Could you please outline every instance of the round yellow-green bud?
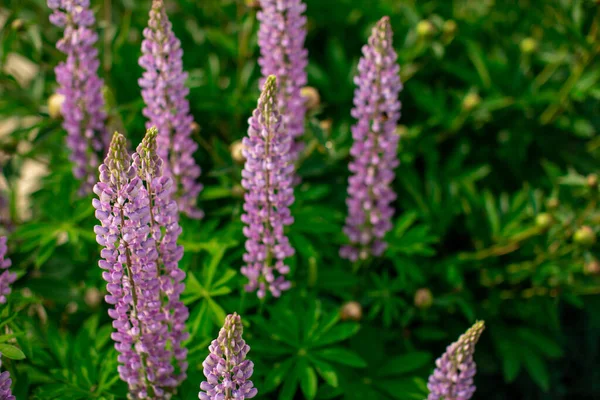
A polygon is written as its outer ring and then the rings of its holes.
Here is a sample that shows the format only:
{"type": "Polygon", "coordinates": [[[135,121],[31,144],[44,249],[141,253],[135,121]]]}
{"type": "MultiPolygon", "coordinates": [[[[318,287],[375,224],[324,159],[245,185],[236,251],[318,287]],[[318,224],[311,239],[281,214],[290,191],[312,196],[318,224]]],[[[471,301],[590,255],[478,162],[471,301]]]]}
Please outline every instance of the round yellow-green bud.
{"type": "Polygon", "coordinates": [[[252,8],[259,8],[260,6],[260,4],[258,0],[245,0],[245,3],[247,7],[252,8]]]}
{"type": "Polygon", "coordinates": [[[24,23],[22,19],[14,19],[11,24],[11,28],[15,31],[21,31],[24,27],[24,23]]]}
{"type": "Polygon", "coordinates": [[[549,228],[552,224],[553,220],[552,216],[548,213],[541,213],[536,216],[536,220],[535,221],[537,226],[541,228],[545,229],[549,228]]]}
{"type": "Polygon", "coordinates": [[[595,232],[588,226],[583,226],[577,230],[574,234],[573,239],[576,243],[586,246],[590,246],[594,244],[596,240],[595,232]]]}
{"type": "Polygon", "coordinates": [[[395,133],[402,138],[403,137],[405,137],[408,132],[408,129],[406,125],[397,125],[395,133]]]}
{"type": "Polygon", "coordinates": [[[236,198],[243,198],[245,193],[245,190],[241,185],[237,184],[238,185],[234,185],[232,189],[232,196],[236,198]]]}
{"type": "Polygon", "coordinates": [[[536,40],[530,37],[527,37],[520,42],[520,47],[521,51],[525,54],[530,54],[536,51],[538,45],[536,40]]]}
{"type": "Polygon", "coordinates": [[[559,200],[556,198],[549,198],[546,203],[546,207],[551,210],[557,209],[560,203],[559,200]]]}
{"type": "Polygon", "coordinates": [[[430,308],[433,303],[433,296],[431,290],[427,288],[421,288],[416,291],[414,298],[414,304],[417,308],[422,309],[426,309],[430,308]]]}
{"type": "Polygon", "coordinates": [[[480,96],[476,93],[472,92],[466,95],[463,100],[462,106],[466,111],[470,111],[472,110],[480,104],[481,100],[480,96]]]}
{"type": "Polygon", "coordinates": [[[245,158],[243,154],[243,151],[245,147],[242,142],[243,141],[237,140],[231,144],[230,149],[231,155],[233,160],[236,162],[241,164],[245,162],[245,158]]]}
{"type": "Polygon", "coordinates": [[[586,179],[587,185],[591,188],[596,188],[598,184],[598,176],[595,174],[589,174],[586,179]]]}
{"type": "Polygon", "coordinates": [[[435,32],[435,28],[433,24],[428,20],[422,20],[417,24],[416,29],[417,35],[421,37],[426,37],[430,36],[435,32]]]}
{"type": "Polygon", "coordinates": [[[362,318],[362,308],[361,304],[355,301],[349,301],[344,304],[340,310],[340,319],[344,321],[349,320],[356,321],[360,321],[362,318]]]}
{"type": "Polygon", "coordinates": [[[451,36],[455,34],[457,30],[457,23],[453,20],[448,20],[446,21],[445,21],[442,27],[443,32],[447,35],[451,35],[451,36]]]}
{"type": "Polygon", "coordinates": [[[326,120],[322,120],[319,124],[320,127],[323,132],[330,133],[331,131],[333,122],[332,119],[324,119],[326,120]]]}
{"type": "Polygon", "coordinates": [[[62,115],[62,106],[65,100],[65,96],[61,94],[55,93],[49,97],[48,102],[48,111],[51,118],[56,119],[60,118],[62,115]]]}
{"type": "Polygon", "coordinates": [[[316,88],[309,86],[301,88],[301,95],[304,99],[305,105],[307,111],[312,111],[318,108],[320,104],[320,95],[316,88]]]}

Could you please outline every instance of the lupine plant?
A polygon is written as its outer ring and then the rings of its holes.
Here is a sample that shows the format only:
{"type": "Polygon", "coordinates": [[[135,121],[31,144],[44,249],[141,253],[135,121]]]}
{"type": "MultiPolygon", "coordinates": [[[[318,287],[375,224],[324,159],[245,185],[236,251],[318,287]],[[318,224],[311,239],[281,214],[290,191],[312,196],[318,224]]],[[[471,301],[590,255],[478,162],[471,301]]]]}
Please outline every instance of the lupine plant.
{"type": "Polygon", "coordinates": [[[128,384],[130,398],[169,398],[187,375],[186,349],[182,347],[182,341],[188,337],[184,330],[188,312],[179,299],[182,292],[185,273],[177,266],[184,250],[176,243],[181,230],[178,224],[178,212],[176,202],[171,199],[172,179],[163,175],[163,162],[157,153],[157,128],[150,128],[132,158],[128,155],[124,136],[118,133],[114,134],[105,162],[100,167],[100,180],[93,189],[99,198],[93,202],[100,225],[95,227],[98,243],[104,247],[101,253],[102,259],[99,263],[109,293],[104,300],[113,307],[108,312],[114,320],[112,337],[119,352],[119,372],[121,379],[128,384]]]}
{"type": "Polygon", "coordinates": [[[183,52],[180,42],[174,34],[166,12],[164,0],[153,0],[148,25],[144,30],[144,39],[142,43],[142,54],[138,63],[146,70],[139,82],[146,107],[143,109],[144,116],[148,118],[147,128],[156,127],[159,133],[157,138],[158,154],[164,161],[164,175],[173,179],[175,196],[180,210],[192,218],[201,218],[203,214],[196,206],[196,200],[203,186],[196,181],[202,172],[193,157],[198,146],[191,136],[193,119],[190,113],[187,97],[189,90],[185,85],[187,75],[183,70],[182,60],[183,52]]]}
{"type": "Polygon", "coordinates": [[[161,399],[227,400],[244,398],[378,400],[460,400],[484,398],[596,398],[598,392],[600,261],[600,199],[598,119],[600,21],[594,1],[549,2],[535,13],[519,2],[421,0],[417,2],[320,0],[190,1],[4,0],[0,6],[0,234],[7,234],[15,269],[0,259],[0,399],[78,400],[161,399]],[[468,324],[474,324],[433,364],[432,359],[468,324]],[[198,183],[201,165],[205,189],[198,183]]]}
{"type": "Polygon", "coordinates": [[[250,379],[253,372],[253,362],[246,358],[250,348],[242,338],[243,326],[239,315],[235,313],[227,316],[223,326],[219,332],[218,338],[213,340],[209,348],[210,353],[202,364],[204,374],[207,380],[201,383],[200,387],[199,400],[232,400],[237,399],[241,400],[253,398],[258,392],[250,379]]]}
{"type": "Polygon", "coordinates": [[[250,292],[256,292],[260,299],[267,295],[267,290],[275,297],[279,297],[282,291],[289,289],[291,284],[285,278],[290,269],[284,260],[295,253],[283,229],[294,222],[288,207],[294,202],[292,176],[294,167],[290,153],[292,138],[287,132],[278,109],[278,90],[277,79],[272,74],[266,80],[256,108],[249,120],[248,137],[244,138],[244,154],[246,161],[242,176],[242,186],[246,189],[243,219],[245,225],[243,234],[247,237],[244,258],[245,265],[241,271],[250,280],[245,289],[250,292]]]}
{"type": "Polygon", "coordinates": [[[69,158],[74,163],[73,172],[76,178],[82,180],[81,193],[89,193],[96,180],[96,172],[100,158],[108,144],[108,134],[105,128],[104,98],[102,94],[103,82],[99,77],[97,71],[100,65],[97,50],[95,46],[98,36],[95,30],[95,18],[89,0],[48,0],[48,5],[52,12],[50,19],[53,24],[64,29],[64,37],[57,42],[56,48],[68,56],[66,60],[55,67],[56,78],[59,85],[58,94],[62,95],[63,100],[61,111],[64,119],[63,126],[67,133],[67,144],[71,153],[69,158]]]}
{"type": "MultiPolygon", "coordinates": [[[[0,270],[4,270],[0,276],[0,304],[6,303],[7,297],[11,290],[10,286],[16,279],[16,274],[7,270],[11,265],[11,260],[6,256],[7,248],[7,237],[3,236],[0,239],[0,270]]],[[[11,388],[12,382],[8,371],[0,371],[0,400],[15,400],[15,398],[12,394],[11,388]]],[[[2,354],[0,351],[0,369],[2,366],[2,354]]]]}
{"type": "Polygon", "coordinates": [[[391,219],[394,213],[391,204],[397,196],[391,186],[395,176],[394,170],[398,165],[397,151],[399,138],[396,129],[400,114],[399,92],[402,88],[396,54],[393,47],[393,35],[389,17],[383,17],[373,29],[368,44],[362,48],[363,55],[358,66],[358,74],[354,80],[357,87],[354,96],[354,108],[351,115],[358,121],[352,128],[353,143],[350,153],[353,158],[349,165],[351,176],[348,182],[348,214],[344,231],[350,242],[340,250],[341,256],[352,261],[364,260],[370,256],[380,256],[387,247],[384,237],[393,225],[391,219]]]}

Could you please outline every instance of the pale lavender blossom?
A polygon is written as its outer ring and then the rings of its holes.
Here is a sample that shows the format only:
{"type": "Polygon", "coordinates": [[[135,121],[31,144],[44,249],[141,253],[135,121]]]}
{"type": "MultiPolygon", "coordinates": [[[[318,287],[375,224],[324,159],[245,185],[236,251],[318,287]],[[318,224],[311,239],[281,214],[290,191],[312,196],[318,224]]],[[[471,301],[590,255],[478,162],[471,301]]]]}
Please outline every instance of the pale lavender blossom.
{"type": "Polygon", "coordinates": [[[103,246],[99,266],[104,270],[103,277],[107,282],[108,294],[105,299],[112,307],[109,311],[115,330],[112,335],[118,354],[118,372],[129,387],[129,397],[133,399],[168,399],[174,394],[178,385],[184,380],[187,367],[186,352],[181,343],[188,337],[183,328],[189,313],[179,299],[183,286],[182,281],[185,275],[177,266],[184,250],[175,243],[180,232],[177,205],[170,197],[172,183],[171,179],[162,175],[162,161],[156,154],[156,129],[150,129],[132,160],[127,153],[125,139],[122,135],[115,133],[105,161],[100,167],[100,181],[93,189],[99,198],[93,201],[97,217],[102,225],[94,227],[98,243],[103,246]]]}
{"type": "Polygon", "coordinates": [[[98,38],[97,34],[92,28],[95,23],[95,17],[90,9],[90,0],[48,0],[47,3],[52,12],[50,20],[53,24],[64,29],[64,35],[57,43],[56,47],[67,56],[66,61],[58,64],[55,69],[56,77],[59,86],[58,93],[64,95],[64,102],[62,106],[63,126],[67,133],[67,145],[71,152],[69,158],[74,164],[73,172],[75,177],[82,180],[80,194],[87,194],[95,184],[97,168],[100,162],[99,154],[102,156],[110,138],[105,127],[104,99],[102,93],[103,82],[96,73],[99,67],[98,51],[94,46],[98,38]]]}
{"type": "Polygon", "coordinates": [[[375,26],[367,44],[362,49],[363,55],[358,64],[358,74],[354,79],[356,86],[352,116],[358,121],[352,128],[353,144],[350,151],[353,160],[348,164],[351,175],[348,182],[348,214],[344,231],[351,243],[340,250],[340,256],[353,261],[381,255],[387,246],[384,237],[391,228],[394,210],[391,204],[396,197],[391,185],[395,177],[394,169],[398,166],[397,150],[399,137],[396,133],[396,128],[400,115],[401,105],[397,97],[402,88],[396,54],[392,44],[392,31],[388,17],[384,17],[375,26]]]}
{"type": "Polygon", "coordinates": [[[195,161],[193,155],[198,146],[192,138],[192,127],[193,119],[187,97],[189,90],[184,84],[188,74],[183,71],[182,59],[183,53],[180,42],[174,34],[162,0],[153,0],[148,25],[143,31],[142,55],[138,61],[145,71],[139,81],[146,106],[142,112],[147,119],[147,128],[154,126],[158,128],[158,154],[164,161],[164,172],[166,177],[171,177],[174,182],[174,197],[177,201],[180,210],[193,218],[201,218],[204,214],[196,207],[196,200],[203,186],[197,181],[202,171],[195,161]]]}
{"type": "Polygon", "coordinates": [[[239,314],[235,313],[227,316],[223,326],[220,331],[217,339],[213,340],[209,348],[210,352],[202,365],[204,374],[207,380],[202,382],[200,386],[201,391],[198,396],[200,400],[243,400],[255,397],[258,391],[253,387],[253,383],[250,379],[253,372],[253,362],[245,358],[250,349],[242,337],[243,327],[239,314]]]}
{"type": "Polygon", "coordinates": [[[4,237],[0,237],[0,300],[0,304],[4,304],[7,300],[7,296],[11,293],[11,289],[10,285],[15,281],[17,277],[16,273],[10,272],[8,269],[12,264],[10,259],[6,257],[7,249],[7,238],[3,236],[4,237]]]}
{"type": "Polygon", "coordinates": [[[436,360],[436,367],[429,379],[427,386],[430,392],[427,400],[469,400],[473,395],[476,389],[473,379],[476,373],[476,365],[473,359],[475,347],[485,327],[483,321],[478,321],[455,342],[448,346],[445,353],[441,357],[436,360]]]}
{"type": "MultiPolygon", "coordinates": [[[[0,372],[0,400],[16,400],[15,396],[12,394],[11,389],[12,381],[10,375],[8,371],[0,372]]],[[[1,352],[0,357],[1,359],[1,352]]],[[[0,364],[1,367],[1,361],[0,364]]]]}
{"type": "MultiPolygon", "coordinates": [[[[303,14],[306,9],[306,4],[301,0],[260,0],[261,10],[256,14],[260,24],[258,35],[258,42],[260,49],[260,57],[258,62],[261,68],[262,76],[261,87],[268,76],[275,75],[279,83],[279,90],[277,98],[277,107],[281,115],[288,135],[294,140],[298,140],[304,133],[304,121],[306,112],[305,101],[301,94],[301,90],[307,83],[307,77],[306,68],[308,64],[308,53],[304,46],[306,35],[306,18],[303,14]]],[[[301,142],[292,142],[290,155],[292,162],[296,162],[301,146],[301,142]]]]}
{"type": "Polygon", "coordinates": [[[281,292],[290,288],[290,283],[283,276],[289,273],[289,266],[285,264],[285,259],[295,253],[284,232],[284,227],[294,223],[289,208],[294,201],[294,196],[292,184],[293,165],[290,154],[291,137],[287,135],[280,115],[277,109],[277,85],[275,76],[269,76],[266,81],[256,109],[249,121],[248,136],[243,139],[244,148],[243,153],[246,160],[242,175],[242,186],[246,189],[244,208],[244,213],[241,218],[245,226],[243,232],[247,239],[245,244],[246,252],[243,257],[245,264],[241,271],[250,281],[245,287],[248,292],[257,291],[258,297],[263,298],[269,290],[273,296],[279,297],[281,292]]]}

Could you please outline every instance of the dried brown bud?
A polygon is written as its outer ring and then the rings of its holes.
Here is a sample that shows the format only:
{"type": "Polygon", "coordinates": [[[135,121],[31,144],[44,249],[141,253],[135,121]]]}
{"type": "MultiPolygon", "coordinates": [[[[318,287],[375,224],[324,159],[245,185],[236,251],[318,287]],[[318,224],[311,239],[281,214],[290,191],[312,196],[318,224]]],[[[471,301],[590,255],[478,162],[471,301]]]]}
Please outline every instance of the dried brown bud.
{"type": "Polygon", "coordinates": [[[577,230],[574,235],[573,238],[576,243],[586,246],[590,246],[594,244],[596,240],[595,232],[588,226],[583,226],[577,230]]]}
{"type": "Polygon", "coordinates": [[[415,293],[414,300],[414,304],[417,308],[422,309],[426,309],[430,307],[433,303],[433,296],[431,291],[427,288],[421,288],[415,293]]]}
{"type": "Polygon", "coordinates": [[[594,260],[590,262],[589,262],[584,265],[584,274],[589,275],[596,275],[600,274],[600,262],[597,261],[599,260],[594,260]]]}
{"type": "Polygon", "coordinates": [[[192,120],[191,127],[192,131],[194,134],[198,134],[200,132],[201,128],[199,124],[197,122],[193,121],[192,120]]]}
{"type": "Polygon", "coordinates": [[[470,111],[476,107],[480,104],[481,100],[480,96],[476,93],[470,92],[472,93],[467,94],[463,100],[463,105],[462,103],[463,108],[467,111],[470,111]]]}
{"type": "Polygon", "coordinates": [[[301,95],[304,99],[307,111],[312,111],[318,108],[320,104],[320,95],[316,88],[310,86],[306,86],[301,89],[301,95]]]}
{"type": "Polygon", "coordinates": [[[49,97],[48,102],[48,111],[51,118],[57,119],[62,116],[62,106],[65,100],[64,95],[55,93],[49,97]]]}
{"type": "Polygon", "coordinates": [[[589,174],[586,179],[587,185],[591,188],[596,188],[598,184],[598,176],[595,174],[589,174]]]}
{"type": "Polygon", "coordinates": [[[360,321],[362,318],[362,307],[359,302],[354,301],[350,301],[345,303],[342,307],[340,311],[340,316],[341,320],[347,320],[360,321]]]}
{"type": "Polygon", "coordinates": [[[243,141],[238,140],[238,141],[233,142],[230,147],[231,156],[234,161],[238,163],[242,164],[245,162],[245,158],[243,154],[244,147],[245,147],[242,142],[243,141]]]}

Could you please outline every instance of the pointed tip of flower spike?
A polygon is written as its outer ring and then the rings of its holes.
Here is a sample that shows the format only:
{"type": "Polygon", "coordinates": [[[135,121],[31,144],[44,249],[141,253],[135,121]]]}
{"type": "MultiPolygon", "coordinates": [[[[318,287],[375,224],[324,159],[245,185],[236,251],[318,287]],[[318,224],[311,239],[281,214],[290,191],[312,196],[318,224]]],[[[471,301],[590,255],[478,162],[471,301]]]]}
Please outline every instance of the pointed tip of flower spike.
{"type": "Polygon", "coordinates": [[[152,151],[156,151],[157,146],[156,139],[158,135],[158,129],[154,126],[153,126],[147,130],[146,134],[141,143],[141,147],[142,145],[144,150],[152,152],[152,151]]]}
{"type": "Polygon", "coordinates": [[[126,160],[127,156],[126,144],[126,140],[124,136],[119,132],[115,131],[112,138],[108,151],[107,158],[118,162],[126,160]]]}
{"type": "Polygon", "coordinates": [[[476,321],[476,323],[463,334],[459,338],[457,344],[457,352],[464,356],[471,355],[474,353],[475,346],[479,339],[485,328],[485,324],[484,321],[476,321]]]}
{"type": "Polygon", "coordinates": [[[277,93],[278,89],[277,84],[277,78],[273,75],[269,75],[266,79],[264,83],[263,88],[259,100],[259,108],[264,117],[269,121],[273,110],[277,103],[277,93]]]}
{"type": "Polygon", "coordinates": [[[162,175],[162,160],[159,156],[157,150],[157,142],[158,130],[154,125],[148,129],[145,136],[136,149],[137,155],[134,156],[135,161],[134,161],[138,169],[138,175],[143,178],[147,178],[151,179],[158,176],[162,175]]]}
{"type": "Polygon", "coordinates": [[[372,37],[376,41],[373,43],[378,50],[383,53],[388,50],[387,49],[392,47],[392,43],[393,33],[389,16],[383,16],[377,23],[373,29],[372,37]]]}

